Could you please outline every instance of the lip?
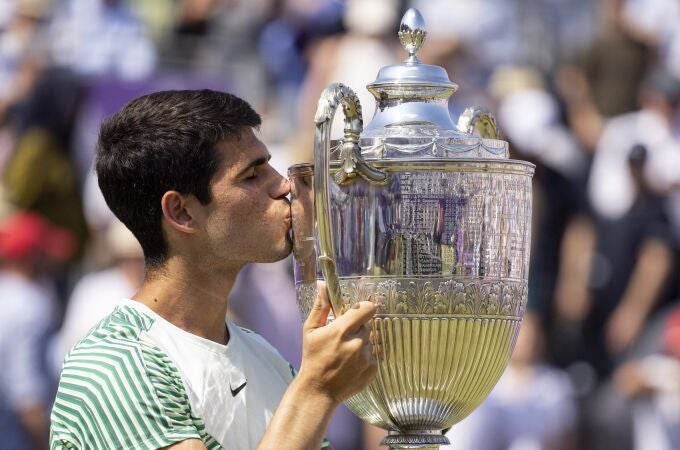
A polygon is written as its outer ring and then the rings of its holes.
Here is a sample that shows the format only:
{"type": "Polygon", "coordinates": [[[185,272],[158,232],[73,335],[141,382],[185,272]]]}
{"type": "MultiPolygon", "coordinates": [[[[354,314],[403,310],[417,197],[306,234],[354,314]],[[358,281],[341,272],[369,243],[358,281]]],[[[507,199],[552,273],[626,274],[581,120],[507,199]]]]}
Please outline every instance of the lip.
{"type": "Polygon", "coordinates": [[[284,221],[288,226],[290,228],[292,224],[292,218],[291,203],[287,198],[283,199],[286,201],[287,205],[286,212],[287,212],[284,218],[284,221]]]}

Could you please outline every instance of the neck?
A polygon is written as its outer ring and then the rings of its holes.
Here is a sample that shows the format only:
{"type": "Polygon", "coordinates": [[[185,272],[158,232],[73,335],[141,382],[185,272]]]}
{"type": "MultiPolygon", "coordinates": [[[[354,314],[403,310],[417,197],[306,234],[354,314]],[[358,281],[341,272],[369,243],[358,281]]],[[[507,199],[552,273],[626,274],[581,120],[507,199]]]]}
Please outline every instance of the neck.
{"type": "Polygon", "coordinates": [[[185,331],[221,344],[226,344],[229,338],[225,322],[229,295],[238,272],[237,268],[227,273],[220,273],[218,277],[213,273],[207,273],[193,265],[176,258],[171,258],[163,268],[149,272],[141,288],[132,298],[144,304],[166,320],[185,331]]]}

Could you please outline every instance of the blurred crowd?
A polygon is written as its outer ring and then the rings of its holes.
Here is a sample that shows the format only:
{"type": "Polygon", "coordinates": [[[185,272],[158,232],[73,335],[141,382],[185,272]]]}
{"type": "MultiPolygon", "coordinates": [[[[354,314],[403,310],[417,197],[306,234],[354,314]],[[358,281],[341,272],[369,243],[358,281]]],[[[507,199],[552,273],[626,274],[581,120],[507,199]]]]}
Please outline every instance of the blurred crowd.
{"type": "MultiPolygon", "coordinates": [[[[344,82],[358,93],[368,122],[374,101],[365,89],[382,66],[406,59],[395,35],[402,13],[410,6],[419,8],[427,23],[428,38],[419,55],[424,62],[443,66],[460,88],[449,104],[454,118],[468,105],[486,106],[494,112],[516,158],[535,162],[533,230],[528,313],[508,369],[488,399],[474,414],[448,431],[452,449],[568,450],[572,449],[669,450],[680,448],[680,1],[671,0],[0,0],[0,433],[2,450],[46,449],[49,412],[64,354],[122,298],[133,294],[143,278],[142,253],[132,235],[108,212],[91,168],[100,121],[138,95],[162,89],[210,88],[230,91],[249,101],[263,116],[262,136],[273,155],[273,163],[283,174],[289,164],[312,160],[313,114],[320,91],[332,82],[344,82]]],[[[291,259],[271,265],[250,265],[243,271],[230,300],[234,319],[264,335],[294,366],[300,363],[301,327],[292,278],[291,259]]],[[[344,408],[335,415],[328,435],[336,450],[377,449],[382,431],[363,425],[344,408]]]]}

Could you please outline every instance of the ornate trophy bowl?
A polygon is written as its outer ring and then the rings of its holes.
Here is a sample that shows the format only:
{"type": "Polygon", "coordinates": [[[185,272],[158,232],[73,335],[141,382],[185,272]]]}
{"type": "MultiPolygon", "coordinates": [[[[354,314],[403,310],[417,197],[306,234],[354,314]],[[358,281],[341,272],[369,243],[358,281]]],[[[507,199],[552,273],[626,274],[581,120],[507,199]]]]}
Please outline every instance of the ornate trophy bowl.
{"type": "Polygon", "coordinates": [[[531,225],[531,182],[534,166],[526,162],[508,159],[508,143],[502,140],[491,114],[479,108],[468,108],[454,126],[447,109],[448,98],[457,88],[442,68],[419,63],[416,53],[426,36],[422,15],[412,8],[404,15],[398,36],[410,55],[404,63],[383,68],[368,88],[377,99],[376,115],[364,130],[357,96],[346,86],[333,84],[322,93],[316,115],[315,163],[290,167],[296,287],[300,311],[305,319],[315,299],[317,279],[325,279],[334,313],[338,316],[357,301],[370,300],[378,305],[371,336],[379,367],[377,378],[364,390],[345,402],[361,419],[390,431],[381,444],[396,448],[435,448],[450,441],[442,433],[471,413],[490,392],[504,370],[514,346],[526,304],[531,225]],[[331,120],[341,104],[345,115],[345,136],[340,141],[329,141],[331,120]]]}

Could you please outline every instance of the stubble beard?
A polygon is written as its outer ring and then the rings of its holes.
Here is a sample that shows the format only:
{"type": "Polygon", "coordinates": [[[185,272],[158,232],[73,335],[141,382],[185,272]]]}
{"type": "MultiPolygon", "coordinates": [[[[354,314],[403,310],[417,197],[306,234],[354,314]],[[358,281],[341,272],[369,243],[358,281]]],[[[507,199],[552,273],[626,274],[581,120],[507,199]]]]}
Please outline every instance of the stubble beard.
{"type": "Polygon", "coordinates": [[[286,233],[285,238],[284,247],[279,254],[275,256],[275,257],[271,262],[277,262],[282,260],[289,256],[292,253],[293,245],[290,233],[286,233]]]}

